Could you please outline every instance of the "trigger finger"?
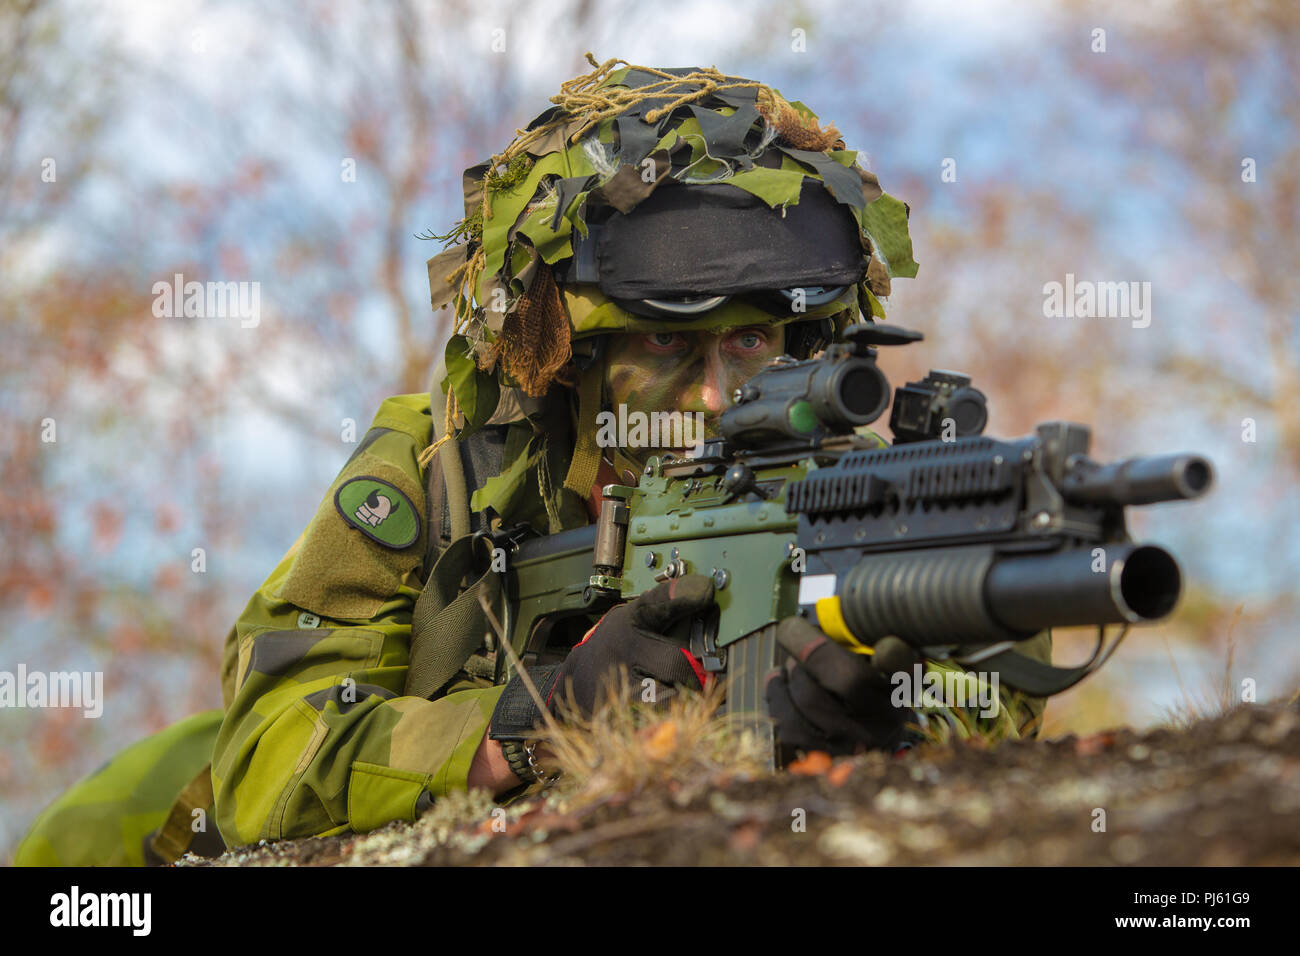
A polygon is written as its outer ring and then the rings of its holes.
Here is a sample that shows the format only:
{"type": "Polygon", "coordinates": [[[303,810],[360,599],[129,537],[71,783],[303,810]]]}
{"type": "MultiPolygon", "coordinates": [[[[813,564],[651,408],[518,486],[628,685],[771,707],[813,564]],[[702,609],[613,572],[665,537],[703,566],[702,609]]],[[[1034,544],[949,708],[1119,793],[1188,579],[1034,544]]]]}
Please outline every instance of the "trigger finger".
{"type": "Polygon", "coordinates": [[[679,620],[701,614],[713,605],[715,586],[711,576],[699,574],[691,574],[678,578],[674,578],[637,597],[629,606],[632,610],[634,624],[652,632],[663,633],[679,620]]]}

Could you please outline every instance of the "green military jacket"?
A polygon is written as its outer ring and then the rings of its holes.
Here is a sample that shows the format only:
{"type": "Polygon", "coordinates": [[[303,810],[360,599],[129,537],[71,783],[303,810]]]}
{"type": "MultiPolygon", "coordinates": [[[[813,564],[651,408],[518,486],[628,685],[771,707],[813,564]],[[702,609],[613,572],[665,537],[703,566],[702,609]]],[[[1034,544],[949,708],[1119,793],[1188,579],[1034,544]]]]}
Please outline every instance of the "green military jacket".
{"type": "Polygon", "coordinates": [[[402,696],[410,650],[412,610],[420,593],[429,533],[425,490],[417,457],[429,443],[432,427],[429,395],[404,395],[385,400],[361,443],[329,489],[310,525],[250,600],[227,639],[226,713],[214,750],[212,772],[218,828],[227,845],[372,829],[393,820],[412,820],[430,800],[466,786],[470,763],[482,740],[501,689],[483,678],[454,681],[437,700],[402,696]],[[387,490],[388,504],[370,510],[353,499],[369,489],[387,490]],[[390,506],[393,512],[369,528],[366,521],[390,506]],[[403,524],[385,527],[401,516],[403,524]]]}

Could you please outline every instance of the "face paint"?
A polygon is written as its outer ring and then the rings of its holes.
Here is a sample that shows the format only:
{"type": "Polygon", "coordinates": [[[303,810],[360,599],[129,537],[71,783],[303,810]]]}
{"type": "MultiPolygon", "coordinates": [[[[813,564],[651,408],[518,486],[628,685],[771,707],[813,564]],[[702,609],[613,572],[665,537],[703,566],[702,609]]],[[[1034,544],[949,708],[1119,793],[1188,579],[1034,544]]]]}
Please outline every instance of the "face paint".
{"type": "MultiPolygon", "coordinates": [[[[634,423],[641,416],[677,412],[703,414],[706,438],[716,436],[719,415],[732,404],[731,396],[737,388],[784,351],[784,332],[779,326],[759,325],[710,331],[668,332],[616,335],[610,340],[607,363],[607,386],[614,414],[634,423]]],[[[664,448],[635,447],[635,430],[628,427],[626,455],[641,464],[664,448]]]]}

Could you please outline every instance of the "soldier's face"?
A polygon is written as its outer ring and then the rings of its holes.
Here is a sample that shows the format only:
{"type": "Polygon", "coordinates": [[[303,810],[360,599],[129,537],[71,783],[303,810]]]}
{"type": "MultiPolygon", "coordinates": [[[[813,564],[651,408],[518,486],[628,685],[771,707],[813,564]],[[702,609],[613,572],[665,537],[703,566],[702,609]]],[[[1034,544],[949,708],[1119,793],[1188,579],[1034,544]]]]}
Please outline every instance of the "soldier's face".
{"type": "MultiPolygon", "coordinates": [[[[707,438],[716,436],[719,415],[732,404],[731,397],[736,389],[785,350],[783,329],[757,325],[710,332],[665,332],[611,336],[607,362],[609,391],[616,415],[620,404],[626,406],[626,413],[703,413],[707,438]]],[[[663,448],[625,448],[624,453],[640,463],[663,448]]]]}

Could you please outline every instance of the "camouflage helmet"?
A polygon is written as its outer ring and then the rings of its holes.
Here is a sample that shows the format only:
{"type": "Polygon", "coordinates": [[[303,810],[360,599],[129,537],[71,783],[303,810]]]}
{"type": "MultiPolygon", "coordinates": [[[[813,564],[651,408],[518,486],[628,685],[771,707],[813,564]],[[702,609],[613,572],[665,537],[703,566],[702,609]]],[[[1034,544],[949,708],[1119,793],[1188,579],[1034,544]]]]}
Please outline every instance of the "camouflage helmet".
{"type": "Polygon", "coordinates": [[[825,127],[811,110],[761,83],[700,68],[654,69],[612,59],[600,65],[588,52],[593,71],[563,84],[551,107],[531,121],[500,154],[464,172],[465,216],[442,239],[445,251],[428,262],[433,308],[454,307],[454,333],[446,352],[449,425],[455,416],[471,432],[491,416],[500,385],[541,397],[554,382],[571,385],[591,338],[610,332],[691,331],[754,323],[753,314],[722,305],[730,297],[762,303],[773,325],[825,319],[840,327],[862,316],[882,318],[891,278],[915,276],[905,204],[884,192],[831,125],[825,127]],[[663,255],[638,255],[648,244],[663,255]]]}

